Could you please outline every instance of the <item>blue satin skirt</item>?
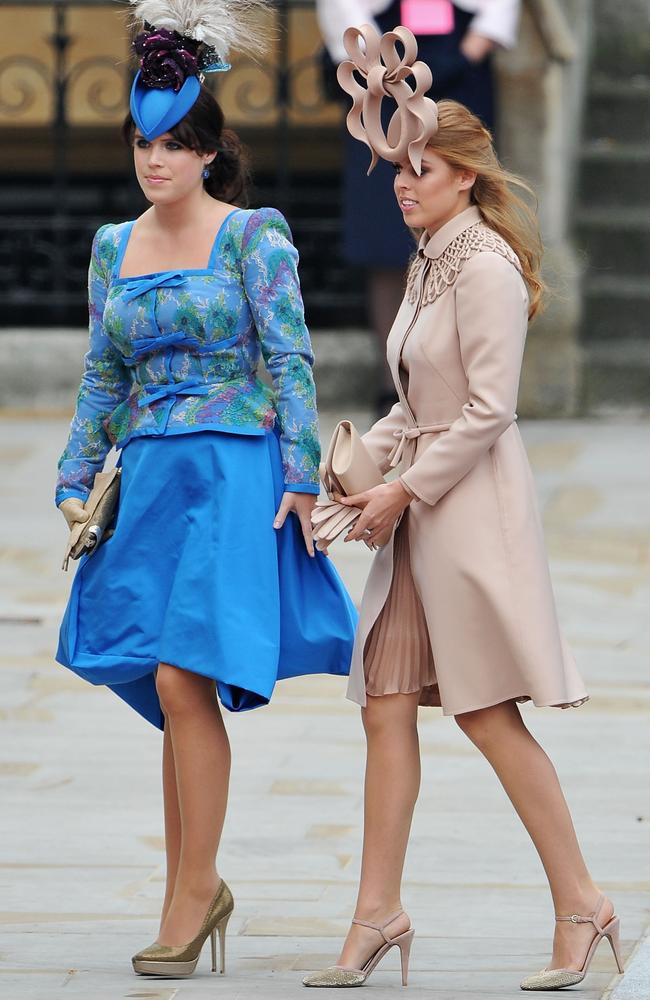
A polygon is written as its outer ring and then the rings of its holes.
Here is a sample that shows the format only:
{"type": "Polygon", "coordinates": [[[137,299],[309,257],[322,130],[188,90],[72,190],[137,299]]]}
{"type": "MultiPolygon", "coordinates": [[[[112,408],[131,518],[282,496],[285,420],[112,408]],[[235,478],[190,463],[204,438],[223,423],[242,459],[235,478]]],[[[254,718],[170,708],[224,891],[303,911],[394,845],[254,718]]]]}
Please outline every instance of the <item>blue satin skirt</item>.
{"type": "Polygon", "coordinates": [[[348,674],[357,618],[352,602],[331,561],[319,552],[313,559],[307,554],[297,516],[290,514],[282,530],[271,527],[283,493],[283,473],[277,432],[256,436],[204,431],[184,435],[134,438],[122,451],[122,481],[115,533],[95,553],[80,560],[60,632],[57,660],[91,683],[106,685],[157,727],[164,725],[155,685],[155,670],[161,661],[214,679],[222,705],[234,713],[269,703],[277,679],[315,673],[348,674]]]}

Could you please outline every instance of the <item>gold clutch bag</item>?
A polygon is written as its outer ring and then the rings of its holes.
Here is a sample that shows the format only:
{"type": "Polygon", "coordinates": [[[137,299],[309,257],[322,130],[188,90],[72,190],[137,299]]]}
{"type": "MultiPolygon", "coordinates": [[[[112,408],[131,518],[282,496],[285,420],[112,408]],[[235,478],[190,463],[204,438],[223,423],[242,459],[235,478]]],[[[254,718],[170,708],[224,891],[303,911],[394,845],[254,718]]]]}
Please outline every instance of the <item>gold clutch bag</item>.
{"type": "Polygon", "coordinates": [[[334,430],[325,461],[321,468],[321,477],[328,495],[328,500],[319,500],[312,514],[313,535],[317,548],[323,551],[340,535],[351,527],[361,514],[360,509],[343,505],[333,499],[334,492],[344,496],[351,496],[363,492],[383,483],[384,479],[378,467],[366,448],[354,425],[349,421],[345,420],[340,422],[334,430]]]}
{"type": "Polygon", "coordinates": [[[92,489],[84,505],[84,509],[89,513],[89,518],[84,522],[75,524],[70,531],[68,542],[64,556],[62,568],[67,570],[70,559],[78,560],[83,554],[94,552],[113,532],[112,526],[119,496],[121,473],[121,468],[114,468],[109,471],[97,473],[94,480],[92,489]]]}

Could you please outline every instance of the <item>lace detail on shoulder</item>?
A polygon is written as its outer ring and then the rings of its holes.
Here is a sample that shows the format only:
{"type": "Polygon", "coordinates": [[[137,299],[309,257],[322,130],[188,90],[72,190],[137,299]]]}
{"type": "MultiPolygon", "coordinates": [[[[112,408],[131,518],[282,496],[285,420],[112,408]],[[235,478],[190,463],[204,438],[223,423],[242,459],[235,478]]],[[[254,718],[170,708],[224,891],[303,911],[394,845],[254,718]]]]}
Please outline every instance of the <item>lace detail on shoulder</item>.
{"type": "Polygon", "coordinates": [[[415,257],[408,272],[406,295],[411,304],[416,303],[420,279],[424,271],[424,287],[422,297],[422,305],[432,304],[445,290],[453,285],[466,261],[479,252],[486,251],[496,252],[505,258],[521,273],[521,264],[515,252],[502,237],[483,223],[479,222],[469,227],[458,235],[445,249],[438,258],[430,259],[420,253],[415,257]]]}

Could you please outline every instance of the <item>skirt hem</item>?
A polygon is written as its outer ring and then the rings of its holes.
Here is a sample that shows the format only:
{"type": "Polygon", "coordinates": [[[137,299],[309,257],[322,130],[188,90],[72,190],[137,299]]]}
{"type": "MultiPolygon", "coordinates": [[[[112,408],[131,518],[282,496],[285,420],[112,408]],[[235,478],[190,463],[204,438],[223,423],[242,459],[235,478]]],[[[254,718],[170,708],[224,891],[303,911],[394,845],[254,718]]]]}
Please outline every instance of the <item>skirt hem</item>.
{"type": "MultiPolygon", "coordinates": [[[[511,700],[521,704],[531,702],[535,708],[545,708],[549,707],[561,709],[576,708],[580,707],[590,700],[588,693],[569,701],[564,702],[543,700],[537,700],[531,695],[510,695],[502,696],[492,701],[485,702],[460,709],[449,709],[439,704],[421,704],[420,707],[427,708],[440,708],[445,718],[493,707],[511,700]]],[[[377,694],[366,690],[366,697],[379,697],[397,694],[409,695],[425,689],[416,688],[408,691],[398,690],[387,690],[377,694]]],[[[363,708],[364,704],[348,696],[349,700],[363,708]]]]}

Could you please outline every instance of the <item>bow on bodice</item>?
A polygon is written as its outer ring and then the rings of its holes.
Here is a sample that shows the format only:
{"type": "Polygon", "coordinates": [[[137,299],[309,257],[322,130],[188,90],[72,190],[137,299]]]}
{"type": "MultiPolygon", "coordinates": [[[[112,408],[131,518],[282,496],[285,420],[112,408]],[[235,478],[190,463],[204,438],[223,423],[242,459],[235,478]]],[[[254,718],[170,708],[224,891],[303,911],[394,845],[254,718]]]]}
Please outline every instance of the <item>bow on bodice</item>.
{"type": "Polygon", "coordinates": [[[144,338],[137,338],[132,341],[132,355],[123,356],[123,363],[131,368],[136,365],[148,354],[166,347],[187,348],[196,354],[206,355],[215,354],[226,348],[234,345],[238,339],[238,335],[204,344],[192,337],[187,336],[181,331],[177,330],[165,335],[161,335],[144,338]]]}
{"type": "Polygon", "coordinates": [[[168,288],[181,286],[187,283],[187,276],[178,271],[171,271],[167,272],[161,272],[157,274],[129,279],[125,289],[124,301],[129,302],[151,290],[164,287],[168,288]]]}
{"type": "Polygon", "coordinates": [[[353,98],[353,105],[347,117],[347,127],[353,137],[365,143],[373,153],[368,175],[373,170],[379,156],[391,162],[400,162],[408,157],[416,173],[420,175],[422,157],[426,146],[437,129],[437,107],[433,100],[425,96],[432,85],[432,72],[425,63],[417,60],[417,42],[412,32],[402,25],[380,37],[373,26],[365,24],[361,28],[351,27],[344,32],[344,44],[350,59],[340,64],[337,75],[340,86],[353,98]],[[384,97],[393,98],[397,105],[384,135],[381,117],[381,105],[384,97]],[[366,81],[366,89],[356,80],[355,71],[366,81]],[[404,47],[403,56],[397,49],[398,42],[404,47]],[[407,81],[410,76],[415,82],[414,89],[407,81]]]}
{"type": "MultiPolygon", "coordinates": [[[[199,354],[214,354],[234,344],[239,339],[237,335],[209,343],[203,343],[195,338],[187,335],[183,330],[174,330],[167,334],[162,335],[157,327],[155,314],[152,318],[154,328],[152,336],[136,338],[131,342],[132,350],[131,355],[123,355],[123,363],[130,367],[137,365],[147,354],[168,347],[186,347],[199,354]]],[[[187,284],[187,276],[179,271],[169,271],[147,276],[140,277],[129,280],[125,287],[124,302],[130,302],[149,291],[161,288],[175,288],[187,284]]]]}
{"type": "Polygon", "coordinates": [[[168,405],[164,408],[158,432],[164,434],[167,428],[173,406],[178,396],[205,396],[209,394],[215,385],[194,380],[184,380],[186,381],[163,383],[149,383],[141,385],[142,394],[137,402],[138,409],[142,409],[157,401],[166,400],[168,405]]]}
{"type": "Polygon", "coordinates": [[[163,399],[174,399],[177,395],[189,396],[208,395],[214,385],[194,380],[185,380],[185,381],[165,383],[148,383],[142,385],[143,394],[138,403],[138,407],[142,408],[156,401],[163,399]]]}

